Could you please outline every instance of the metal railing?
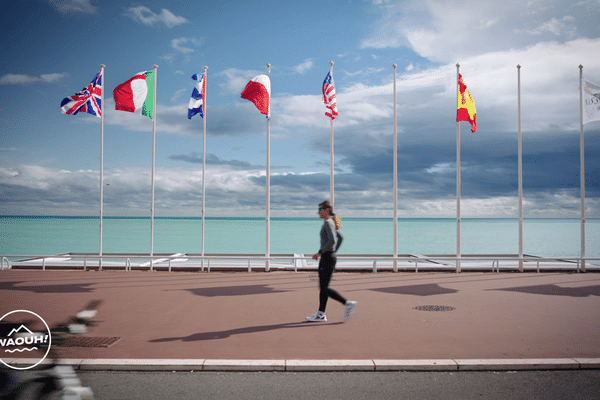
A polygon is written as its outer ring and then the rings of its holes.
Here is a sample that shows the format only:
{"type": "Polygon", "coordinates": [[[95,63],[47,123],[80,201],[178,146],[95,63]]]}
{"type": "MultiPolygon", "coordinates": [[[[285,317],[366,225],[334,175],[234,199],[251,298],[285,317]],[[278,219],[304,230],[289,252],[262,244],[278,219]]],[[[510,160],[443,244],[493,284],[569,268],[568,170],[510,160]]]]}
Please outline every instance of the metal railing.
{"type": "MultiPolygon", "coordinates": [[[[166,269],[171,272],[173,268],[211,272],[211,260],[213,269],[254,271],[253,269],[268,272],[272,269],[271,261],[280,264],[272,268],[280,270],[316,270],[317,262],[309,263],[312,257],[294,255],[272,256],[268,257],[256,255],[189,255],[180,253],[171,255],[117,254],[105,255],[72,253],[74,254],[44,255],[8,255],[2,256],[1,270],[19,268],[39,268],[46,271],[47,267],[59,268],[108,269],[123,269],[129,272],[133,269],[166,269]],[[307,261],[299,267],[301,260],[307,261]],[[138,260],[137,264],[131,261],[138,260]]],[[[589,265],[593,271],[600,271],[600,258],[561,257],[557,258],[501,256],[488,256],[482,255],[472,256],[464,255],[460,257],[452,256],[412,256],[338,255],[337,271],[369,271],[375,273],[381,270],[401,271],[438,270],[459,272],[466,271],[485,271],[500,272],[501,262],[505,271],[517,271],[534,270],[539,273],[541,269],[549,270],[586,272],[589,265]],[[533,267],[525,269],[525,265],[533,267]],[[399,263],[405,264],[400,268],[399,263]]]]}
{"type": "Polygon", "coordinates": [[[2,263],[0,267],[0,270],[9,269],[13,268],[12,267],[10,262],[8,258],[6,257],[2,257],[2,263]],[[7,266],[5,269],[5,261],[7,266]]]}

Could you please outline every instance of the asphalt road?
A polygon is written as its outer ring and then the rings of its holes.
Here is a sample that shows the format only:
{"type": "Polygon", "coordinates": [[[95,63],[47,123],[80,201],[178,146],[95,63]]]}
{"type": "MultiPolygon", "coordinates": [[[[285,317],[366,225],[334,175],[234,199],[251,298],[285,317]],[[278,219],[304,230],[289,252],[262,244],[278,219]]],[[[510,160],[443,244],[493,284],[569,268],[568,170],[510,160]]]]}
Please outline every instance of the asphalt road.
{"type": "Polygon", "coordinates": [[[336,372],[332,373],[252,372],[243,373],[229,372],[80,372],[79,376],[85,386],[92,387],[97,400],[176,399],[312,399],[424,399],[464,400],[469,399],[600,399],[600,370],[579,371],[469,372],[336,372]]]}

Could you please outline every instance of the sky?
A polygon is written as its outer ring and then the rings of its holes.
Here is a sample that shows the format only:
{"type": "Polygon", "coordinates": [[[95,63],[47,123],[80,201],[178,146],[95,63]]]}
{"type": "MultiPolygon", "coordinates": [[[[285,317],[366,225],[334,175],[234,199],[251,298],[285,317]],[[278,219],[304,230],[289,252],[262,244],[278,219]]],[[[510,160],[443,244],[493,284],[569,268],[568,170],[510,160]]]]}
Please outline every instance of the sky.
{"type": "MultiPolygon", "coordinates": [[[[104,216],[150,216],[152,144],[152,122],[146,116],[115,110],[111,91],[119,84],[157,64],[155,215],[159,217],[201,217],[202,193],[203,120],[198,116],[187,119],[187,106],[195,83],[190,77],[207,69],[206,217],[263,217],[266,205],[266,119],[252,103],[239,97],[248,81],[271,66],[271,217],[315,217],[318,203],[330,197],[330,123],[322,97],[322,84],[332,60],[339,116],[334,122],[335,150],[335,208],[345,217],[393,217],[394,63],[396,68],[398,156],[398,216],[404,218],[456,217],[456,63],[476,104],[478,131],[472,134],[468,122],[461,122],[461,217],[466,218],[518,218],[518,64],[520,69],[523,149],[523,208],[525,218],[580,218],[580,166],[579,65],[583,65],[583,77],[600,85],[600,0],[461,0],[241,1],[165,0],[118,1],[82,0],[2,1],[0,12],[0,215],[99,216],[100,201],[100,119],[89,114],[65,115],[60,112],[61,100],[82,90],[105,63],[104,146],[104,216]]],[[[600,218],[600,122],[585,124],[586,218],[600,218]]]]}

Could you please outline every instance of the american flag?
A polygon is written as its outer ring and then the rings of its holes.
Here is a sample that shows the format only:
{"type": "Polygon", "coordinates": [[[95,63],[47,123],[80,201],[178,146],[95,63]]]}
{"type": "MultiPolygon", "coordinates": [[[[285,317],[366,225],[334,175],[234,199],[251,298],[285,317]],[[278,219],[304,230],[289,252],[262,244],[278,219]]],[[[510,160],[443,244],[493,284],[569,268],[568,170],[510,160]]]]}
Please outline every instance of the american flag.
{"type": "Polygon", "coordinates": [[[326,108],[330,111],[326,111],[325,115],[329,117],[333,120],[339,115],[337,110],[336,97],[334,82],[332,75],[330,71],[327,75],[323,83],[323,91],[324,101],[326,108]]]}
{"type": "Polygon", "coordinates": [[[94,78],[89,85],[85,87],[77,94],[64,98],[61,103],[61,110],[64,114],[71,115],[75,115],[79,112],[86,112],[101,118],[102,112],[102,106],[101,102],[103,78],[103,68],[94,78]]]}

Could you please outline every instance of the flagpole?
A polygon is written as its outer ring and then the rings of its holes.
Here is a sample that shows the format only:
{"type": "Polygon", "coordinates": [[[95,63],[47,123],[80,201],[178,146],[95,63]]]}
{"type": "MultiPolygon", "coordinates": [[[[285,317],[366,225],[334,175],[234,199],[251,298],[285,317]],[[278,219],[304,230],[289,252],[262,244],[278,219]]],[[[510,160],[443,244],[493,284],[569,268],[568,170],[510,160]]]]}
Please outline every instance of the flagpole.
{"type": "Polygon", "coordinates": [[[521,66],[517,64],[518,76],[518,197],[519,219],[518,236],[519,234],[519,271],[523,272],[523,221],[523,182],[522,159],[522,127],[521,104],[521,87],[520,72],[521,66]]]}
{"type": "MultiPolygon", "coordinates": [[[[269,100],[269,104],[267,122],[267,155],[266,178],[266,252],[265,257],[270,257],[270,97],[269,100]]],[[[265,261],[265,269],[268,273],[270,270],[270,263],[267,258],[265,261]]],[[[267,63],[267,73],[270,80],[270,63],[267,63]]],[[[272,85],[271,87],[271,94],[272,92],[272,85]]]]}
{"type": "MultiPolygon", "coordinates": [[[[330,120],[330,195],[332,206],[334,205],[334,126],[333,117],[330,120]]],[[[333,68],[334,62],[330,60],[330,73],[333,78],[333,68]]],[[[333,114],[333,109],[332,112],[333,114]]]]}
{"type": "Polygon", "coordinates": [[[398,201],[398,168],[397,164],[398,152],[397,129],[397,105],[396,82],[396,71],[397,65],[393,63],[394,73],[394,86],[393,90],[394,100],[394,139],[393,172],[394,186],[393,184],[394,196],[394,210],[393,214],[394,222],[394,232],[393,236],[394,244],[393,246],[394,254],[393,272],[398,272],[398,262],[395,257],[398,257],[398,209],[397,205],[398,201]]]}
{"type": "MultiPolygon", "coordinates": [[[[202,233],[201,254],[203,258],[205,254],[205,176],[206,154],[206,134],[207,136],[206,121],[207,116],[206,107],[206,89],[204,89],[204,96],[202,100],[203,114],[203,153],[202,176],[202,233]]],[[[203,83],[204,87],[206,86],[207,72],[208,66],[204,66],[204,79],[203,83]]],[[[204,257],[201,261],[202,272],[204,269],[204,257]]]]}
{"type": "Polygon", "coordinates": [[[154,73],[154,79],[153,102],[152,135],[152,161],[151,184],[151,240],[150,257],[151,255],[150,264],[150,269],[153,270],[153,258],[154,232],[154,198],[155,176],[155,148],[156,136],[155,132],[156,122],[156,103],[157,81],[157,71],[158,65],[153,65],[154,73]]]}
{"type": "MultiPolygon", "coordinates": [[[[460,123],[461,122],[457,121],[457,189],[457,245],[456,258],[457,256],[456,265],[456,272],[460,272],[461,268],[461,260],[460,262],[461,254],[461,211],[460,207],[461,199],[461,174],[460,159],[461,151],[460,144],[461,146],[460,131],[460,123]]],[[[457,70],[456,82],[457,88],[457,100],[460,94],[459,81],[459,70],[460,66],[457,62],[456,66],[457,70]]]]}
{"type": "Polygon", "coordinates": [[[100,223],[99,254],[99,269],[102,270],[103,241],[103,173],[103,169],[104,161],[103,163],[104,153],[104,112],[106,108],[105,106],[104,95],[106,85],[105,84],[105,76],[104,74],[105,64],[100,64],[101,70],[100,74],[102,81],[101,106],[101,134],[100,157],[100,211],[99,215],[100,223]]]}
{"type": "Polygon", "coordinates": [[[580,150],[580,171],[581,193],[581,245],[582,271],[586,272],[585,262],[584,257],[585,259],[585,161],[584,138],[583,109],[583,76],[582,74],[583,66],[579,65],[580,74],[579,78],[580,82],[580,150]]]}

